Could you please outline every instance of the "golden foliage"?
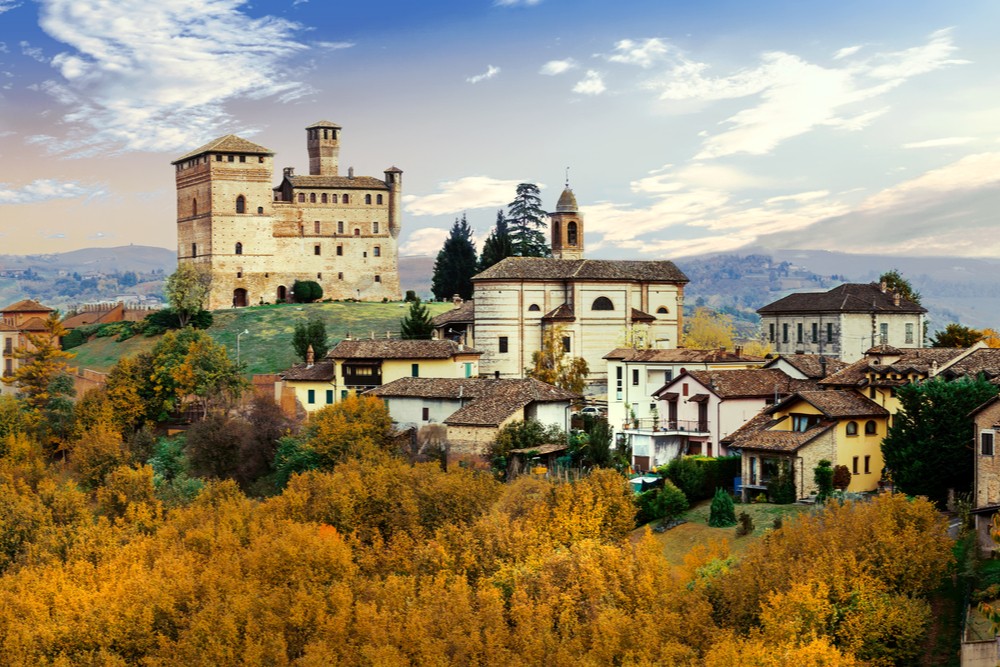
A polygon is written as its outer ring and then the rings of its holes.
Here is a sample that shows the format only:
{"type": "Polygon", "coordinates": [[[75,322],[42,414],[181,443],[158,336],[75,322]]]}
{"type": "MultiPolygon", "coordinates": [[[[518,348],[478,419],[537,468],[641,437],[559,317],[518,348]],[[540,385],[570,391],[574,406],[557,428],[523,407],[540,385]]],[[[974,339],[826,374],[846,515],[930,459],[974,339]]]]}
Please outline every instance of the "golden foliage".
{"type": "Polygon", "coordinates": [[[722,313],[717,313],[705,307],[699,307],[685,325],[685,330],[683,338],[683,346],[690,349],[732,349],[734,332],[732,317],[722,313]]]}

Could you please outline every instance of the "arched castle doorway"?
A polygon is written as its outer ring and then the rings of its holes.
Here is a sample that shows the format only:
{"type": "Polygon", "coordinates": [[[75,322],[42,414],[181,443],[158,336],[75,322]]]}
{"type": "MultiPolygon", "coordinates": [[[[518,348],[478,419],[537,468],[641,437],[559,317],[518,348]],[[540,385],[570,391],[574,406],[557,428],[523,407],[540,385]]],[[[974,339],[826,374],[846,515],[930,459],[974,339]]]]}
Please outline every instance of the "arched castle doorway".
{"type": "Polygon", "coordinates": [[[277,289],[277,303],[284,303],[287,299],[287,291],[286,286],[280,285],[277,289]]]}
{"type": "Polygon", "coordinates": [[[233,307],[247,307],[247,293],[246,289],[242,288],[238,288],[234,290],[233,297],[233,307]]]}

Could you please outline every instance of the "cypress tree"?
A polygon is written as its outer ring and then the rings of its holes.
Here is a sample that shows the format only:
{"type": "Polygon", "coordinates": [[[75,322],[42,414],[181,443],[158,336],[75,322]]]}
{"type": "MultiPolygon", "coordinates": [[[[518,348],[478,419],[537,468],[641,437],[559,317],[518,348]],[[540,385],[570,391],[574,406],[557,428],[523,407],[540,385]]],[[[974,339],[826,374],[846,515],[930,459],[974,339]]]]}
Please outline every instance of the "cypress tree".
{"type": "Polygon", "coordinates": [[[450,234],[437,256],[434,268],[431,290],[437,299],[449,299],[456,293],[464,299],[471,299],[473,294],[472,276],[476,273],[477,260],[476,251],[472,239],[472,232],[464,213],[461,219],[456,218],[450,234]]]}
{"type": "Polygon", "coordinates": [[[484,271],[505,258],[515,255],[503,209],[497,211],[497,223],[484,243],[483,250],[479,260],[479,271],[484,271]]]}
{"type": "Polygon", "coordinates": [[[404,339],[422,339],[427,340],[432,339],[433,325],[427,308],[419,299],[411,302],[410,309],[407,316],[401,320],[400,324],[401,330],[401,337],[404,339]]]}
{"type": "Polygon", "coordinates": [[[550,257],[551,252],[545,238],[545,234],[547,213],[541,208],[541,200],[537,185],[530,183],[522,183],[517,186],[515,199],[507,207],[507,221],[515,255],[525,257],[550,257]]]}

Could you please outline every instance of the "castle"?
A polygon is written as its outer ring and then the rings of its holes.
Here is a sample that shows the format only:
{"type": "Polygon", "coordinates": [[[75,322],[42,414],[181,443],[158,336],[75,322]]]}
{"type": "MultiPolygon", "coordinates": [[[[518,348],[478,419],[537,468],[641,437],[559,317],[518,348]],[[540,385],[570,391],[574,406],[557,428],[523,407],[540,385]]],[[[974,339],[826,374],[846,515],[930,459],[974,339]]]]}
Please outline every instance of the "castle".
{"type": "Polygon", "coordinates": [[[282,182],[273,188],[273,151],[234,135],[223,136],[175,160],[177,197],[178,261],[207,267],[213,279],[206,308],[215,309],[291,300],[295,280],[313,280],[323,287],[324,298],[374,300],[401,298],[396,248],[400,229],[402,171],[394,167],[386,168],[383,179],[372,177],[337,174],[341,126],[324,120],[306,127],[310,175],[296,175],[293,168],[284,168],[282,182]]]}

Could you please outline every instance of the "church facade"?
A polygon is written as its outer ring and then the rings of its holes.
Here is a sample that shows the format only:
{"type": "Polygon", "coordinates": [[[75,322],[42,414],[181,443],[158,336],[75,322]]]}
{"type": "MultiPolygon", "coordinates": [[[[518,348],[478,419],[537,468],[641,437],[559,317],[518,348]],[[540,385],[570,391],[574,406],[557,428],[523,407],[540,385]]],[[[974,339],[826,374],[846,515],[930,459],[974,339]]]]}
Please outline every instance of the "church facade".
{"type": "Polygon", "coordinates": [[[296,175],[293,168],[284,168],[280,184],[273,186],[274,151],[234,135],[223,136],[175,160],[177,201],[178,261],[206,267],[211,272],[212,284],[206,309],[214,309],[290,301],[295,281],[315,281],[323,288],[324,298],[377,301],[400,299],[397,246],[402,212],[402,171],[392,166],[384,171],[383,178],[339,174],[340,126],[325,120],[306,127],[309,175],[296,175]]]}
{"type": "Polygon", "coordinates": [[[681,333],[684,286],[688,279],[671,261],[593,260],[584,258],[584,220],[572,191],[567,187],[560,197],[554,213],[549,214],[553,258],[509,257],[474,277],[474,318],[476,347],[484,352],[480,360],[480,372],[485,375],[512,378],[523,377],[525,369],[531,366],[533,352],[540,350],[546,330],[557,327],[564,352],[586,359],[590,370],[588,378],[591,393],[622,379],[608,377],[605,355],[619,347],[676,348],[681,333]]]}

